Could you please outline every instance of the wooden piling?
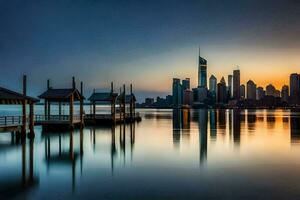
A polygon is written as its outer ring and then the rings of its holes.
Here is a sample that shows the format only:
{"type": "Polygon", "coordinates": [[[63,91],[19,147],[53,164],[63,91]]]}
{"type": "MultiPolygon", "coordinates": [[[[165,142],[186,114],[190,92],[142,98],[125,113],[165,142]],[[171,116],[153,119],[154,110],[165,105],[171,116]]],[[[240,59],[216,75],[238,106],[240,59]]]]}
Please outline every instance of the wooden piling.
{"type": "MultiPolygon", "coordinates": [[[[22,103],[22,130],[21,132],[23,138],[26,134],[26,104],[27,102],[25,98],[22,103]]],[[[26,96],[27,94],[27,79],[26,75],[23,75],[23,95],[26,96]]]]}
{"type": "MultiPolygon", "coordinates": [[[[80,101],[80,117],[81,127],[84,123],[83,114],[83,98],[81,98],[80,101]]],[[[82,97],[83,95],[83,82],[81,82],[80,87],[80,91],[82,97]]]]}

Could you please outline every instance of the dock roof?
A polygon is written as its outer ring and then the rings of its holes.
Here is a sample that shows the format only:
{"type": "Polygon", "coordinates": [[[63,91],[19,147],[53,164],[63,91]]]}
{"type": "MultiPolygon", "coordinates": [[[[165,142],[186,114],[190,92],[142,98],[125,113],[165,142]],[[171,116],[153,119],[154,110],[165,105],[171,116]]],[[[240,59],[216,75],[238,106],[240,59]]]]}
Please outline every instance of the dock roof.
{"type": "Polygon", "coordinates": [[[85,99],[85,97],[81,95],[79,91],[76,89],[69,88],[65,89],[57,89],[49,88],[49,89],[40,95],[39,94],[39,98],[44,99],[46,99],[52,101],[58,101],[65,102],[69,101],[70,96],[73,94],[74,96],[74,100],[77,101],[82,100],[80,99],[85,99]]]}
{"type": "Polygon", "coordinates": [[[20,93],[14,91],[1,87],[0,88],[0,104],[22,104],[24,100],[28,101],[28,103],[35,103],[39,101],[38,99],[24,95],[20,93]]]}

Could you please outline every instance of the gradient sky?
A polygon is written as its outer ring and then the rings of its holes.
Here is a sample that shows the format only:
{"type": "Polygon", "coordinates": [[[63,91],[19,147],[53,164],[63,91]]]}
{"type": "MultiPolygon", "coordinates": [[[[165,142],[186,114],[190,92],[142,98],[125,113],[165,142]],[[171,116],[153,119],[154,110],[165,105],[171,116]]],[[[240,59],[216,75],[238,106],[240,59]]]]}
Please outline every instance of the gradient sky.
{"type": "Polygon", "coordinates": [[[294,0],[237,0],[167,1],[121,1],[73,0],[42,0],[38,1],[22,0],[0,0],[0,85],[17,90],[21,90],[21,77],[24,72],[28,75],[29,82],[28,89],[30,94],[36,96],[45,89],[47,77],[51,79],[53,87],[70,85],[73,74],[78,79],[84,81],[88,97],[93,88],[109,88],[110,81],[114,81],[118,87],[124,83],[133,83],[136,93],[140,100],[147,96],[165,95],[171,92],[172,77],[184,78],[191,77],[193,87],[197,85],[197,64],[198,46],[201,45],[201,55],[208,60],[208,78],[212,73],[220,80],[221,76],[226,76],[239,66],[242,84],[251,79],[260,86],[265,86],[269,83],[273,83],[278,89],[284,84],[288,84],[289,74],[293,72],[300,72],[300,1],[294,0]]]}

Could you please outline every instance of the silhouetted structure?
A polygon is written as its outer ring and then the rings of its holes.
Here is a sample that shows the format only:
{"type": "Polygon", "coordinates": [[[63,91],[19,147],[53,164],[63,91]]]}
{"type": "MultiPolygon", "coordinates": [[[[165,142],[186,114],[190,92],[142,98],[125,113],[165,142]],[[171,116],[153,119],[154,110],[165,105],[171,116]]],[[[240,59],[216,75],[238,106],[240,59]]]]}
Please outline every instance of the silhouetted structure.
{"type": "Polygon", "coordinates": [[[118,120],[119,118],[120,113],[116,113],[116,105],[118,94],[119,93],[114,93],[113,83],[111,83],[111,91],[109,92],[95,92],[95,89],[89,99],[91,106],[91,110],[90,108],[91,113],[86,115],[85,120],[86,124],[92,124],[111,123],[115,123],[117,118],[118,120]],[[98,115],[96,107],[100,104],[109,104],[111,109],[110,108],[110,113],[106,114],[99,114],[98,115]]]}
{"type": "Polygon", "coordinates": [[[50,85],[50,80],[47,81],[47,90],[39,96],[40,99],[44,99],[45,106],[44,111],[44,115],[36,115],[36,124],[43,126],[43,130],[47,131],[54,130],[58,131],[64,129],[72,129],[78,125],[83,125],[84,121],[83,120],[83,103],[84,97],[82,94],[82,83],[81,85],[81,93],[76,88],[75,78],[73,76],[72,81],[72,87],[64,89],[53,89],[50,85]],[[59,111],[58,115],[51,114],[51,103],[58,103],[59,111]],[[80,104],[80,115],[74,115],[74,102],[79,100],[80,104]],[[61,110],[62,103],[69,104],[69,115],[62,115],[62,108],[61,110]]]}
{"type": "Polygon", "coordinates": [[[233,97],[235,100],[239,100],[241,96],[240,93],[240,70],[234,70],[233,73],[233,97]]]}
{"type": "Polygon", "coordinates": [[[0,104],[3,105],[22,105],[22,116],[1,116],[0,119],[0,131],[21,131],[23,137],[26,134],[27,122],[28,121],[26,113],[27,113],[27,105],[29,105],[29,122],[30,136],[34,136],[34,104],[39,101],[38,99],[31,97],[27,96],[27,79],[25,74],[23,77],[23,94],[9,90],[5,88],[0,87],[0,104]]]}

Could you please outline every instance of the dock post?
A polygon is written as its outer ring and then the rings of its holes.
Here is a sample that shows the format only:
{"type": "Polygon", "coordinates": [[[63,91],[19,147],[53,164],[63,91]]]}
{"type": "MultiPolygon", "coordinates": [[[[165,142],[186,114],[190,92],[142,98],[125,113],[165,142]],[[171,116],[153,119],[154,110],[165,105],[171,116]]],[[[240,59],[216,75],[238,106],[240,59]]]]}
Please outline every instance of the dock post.
{"type": "Polygon", "coordinates": [[[123,84],[123,112],[124,118],[123,119],[125,123],[126,117],[126,96],[125,91],[126,93],[125,88],[125,84],[123,84]]]}
{"type": "Polygon", "coordinates": [[[112,122],[114,126],[115,124],[115,99],[113,95],[114,90],[113,86],[113,82],[111,82],[111,99],[112,97],[111,102],[111,112],[112,122]]]}
{"type": "MultiPolygon", "coordinates": [[[[121,100],[123,99],[120,99],[119,102],[119,115],[120,123],[122,120],[122,104],[121,100]]],[[[121,88],[120,86],[120,98],[122,94],[121,88]]]]}
{"type": "Polygon", "coordinates": [[[30,115],[29,113],[30,117],[29,122],[29,127],[30,131],[28,136],[30,137],[28,138],[34,138],[35,135],[34,130],[34,104],[32,101],[30,104],[30,115]]]}
{"type": "Polygon", "coordinates": [[[46,98],[44,101],[44,111],[45,121],[48,115],[47,108],[48,108],[47,105],[48,104],[46,98]]]}
{"type": "MultiPolygon", "coordinates": [[[[83,116],[83,99],[84,98],[80,98],[80,119],[81,125],[82,127],[84,123],[83,116]]],[[[83,97],[83,82],[81,82],[80,87],[80,92],[82,97],[83,97]]]]}
{"type": "MultiPolygon", "coordinates": [[[[93,115],[94,123],[96,123],[95,119],[96,121],[96,103],[94,100],[92,103],[93,110],[92,108],[93,112],[93,115]]],[[[93,94],[95,94],[95,87],[93,90],[93,94]]]]}
{"type": "Polygon", "coordinates": [[[132,84],[130,84],[130,122],[134,121],[133,116],[133,97],[132,88],[132,84]]]}
{"type": "Polygon", "coordinates": [[[73,107],[74,101],[74,97],[73,93],[70,97],[69,108],[70,114],[69,112],[70,117],[69,115],[70,123],[69,121],[70,125],[71,129],[73,126],[73,107]]]}
{"type": "Polygon", "coordinates": [[[51,103],[49,99],[47,102],[47,116],[48,120],[50,120],[51,110],[51,103]]]}
{"type": "MultiPolygon", "coordinates": [[[[24,99],[22,103],[22,124],[21,137],[24,138],[25,138],[26,134],[26,107],[27,101],[24,99]]],[[[26,96],[27,94],[27,79],[26,75],[23,75],[23,95],[26,96]]]]}
{"type": "Polygon", "coordinates": [[[59,120],[61,120],[61,110],[62,112],[61,107],[61,101],[59,101],[59,120]]]}
{"type": "MultiPolygon", "coordinates": [[[[49,120],[50,118],[50,104],[49,100],[46,100],[45,98],[45,120],[49,120]]],[[[51,86],[50,85],[50,79],[48,79],[47,82],[47,90],[49,90],[51,86]]]]}

